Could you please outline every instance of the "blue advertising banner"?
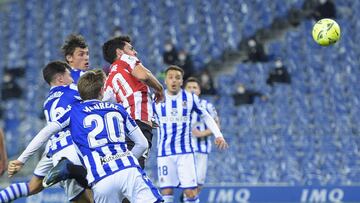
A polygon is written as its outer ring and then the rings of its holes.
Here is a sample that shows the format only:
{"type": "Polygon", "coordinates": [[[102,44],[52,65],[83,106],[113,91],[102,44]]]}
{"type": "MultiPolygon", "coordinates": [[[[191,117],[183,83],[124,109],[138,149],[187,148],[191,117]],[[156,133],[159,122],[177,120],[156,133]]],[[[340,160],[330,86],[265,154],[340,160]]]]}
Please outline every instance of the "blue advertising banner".
{"type": "Polygon", "coordinates": [[[308,203],[317,202],[315,203],[350,202],[360,202],[360,195],[359,191],[360,187],[352,186],[314,187],[310,187],[266,186],[257,186],[229,187],[226,186],[222,187],[205,187],[200,194],[200,198],[202,202],[213,203],[237,203],[256,202],[263,203],[268,202],[285,203],[293,202],[308,203]]]}
{"type": "MultiPolygon", "coordinates": [[[[360,202],[360,186],[328,186],[324,187],[278,186],[207,186],[209,187],[204,187],[200,194],[200,201],[204,203],[271,203],[288,203],[292,202],[305,203],[319,203],[360,202]]],[[[17,203],[63,203],[68,202],[62,189],[58,187],[52,187],[54,188],[49,188],[38,194],[27,198],[22,198],[13,202],[17,203]]],[[[180,202],[179,197],[181,191],[176,189],[174,196],[174,202],[180,202]]]]}

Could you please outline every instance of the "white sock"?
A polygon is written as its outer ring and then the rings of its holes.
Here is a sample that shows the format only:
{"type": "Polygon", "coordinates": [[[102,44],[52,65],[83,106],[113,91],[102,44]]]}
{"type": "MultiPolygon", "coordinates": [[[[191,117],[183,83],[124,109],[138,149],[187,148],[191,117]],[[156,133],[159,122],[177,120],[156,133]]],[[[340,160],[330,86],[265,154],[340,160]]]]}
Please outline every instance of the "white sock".
{"type": "Polygon", "coordinates": [[[192,198],[184,197],[184,203],[199,203],[200,201],[198,197],[199,196],[196,196],[192,198]]]}
{"type": "Polygon", "coordinates": [[[163,195],[164,203],[173,203],[174,199],[174,196],[172,195],[163,195]]]}

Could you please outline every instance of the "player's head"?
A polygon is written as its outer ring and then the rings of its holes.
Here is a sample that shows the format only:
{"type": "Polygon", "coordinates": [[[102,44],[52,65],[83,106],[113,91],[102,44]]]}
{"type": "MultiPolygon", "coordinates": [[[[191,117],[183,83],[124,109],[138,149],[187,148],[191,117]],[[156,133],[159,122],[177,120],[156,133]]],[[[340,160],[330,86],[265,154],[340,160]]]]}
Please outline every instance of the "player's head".
{"type": "Polygon", "coordinates": [[[62,51],[65,59],[69,64],[72,68],[82,70],[88,70],[89,68],[89,53],[88,46],[83,36],[79,35],[72,34],[70,35],[69,35],[64,43],[61,48],[62,51]]]}
{"type": "Polygon", "coordinates": [[[195,94],[198,96],[202,93],[201,92],[200,82],[197,78],[193,77],[189,77],[185,82],[184,86],[185,90],[186,90],[195,94]]]}
{"type": "Polygon", "coordinates": [[[180,90],[182,85],[183,85],[183,77],[184,73],[183,69],[175,65],[170,65],[165,71],[165,84],[167,88],[168,93],[172,94],[173,95],[177,94],[180,90]]]}
{"type": "Polygon", "coordinates": [[[49,63],[43,68],[43,77],[46,82],[51,86],[69,85],[69,84],[73,83],[73,80],[70,73],[71,68],[66,62],[60,61],[53,61],[49,63]]]}
{"type": "Polygon", "coordinates": [[[106,77],[105,73],[102,70],[98,69],[99,70],[94,70],[88,71],[81,76],[78,82],[78,91],[80,95],[80,97],[84,100],[99,99],[101,100],[103,96],[103,88],[106,77]]]}
{"type": "Polygon", "coordinates": [[[119,36],[111,39],[104,43],[102,48],[103,50],[103,56],[106,61],[111,64],[123,54],[126,54],[131,56],[135,56],[138,54],[137,53],[131,44],[131,38],[128,36],[119,36]]]}

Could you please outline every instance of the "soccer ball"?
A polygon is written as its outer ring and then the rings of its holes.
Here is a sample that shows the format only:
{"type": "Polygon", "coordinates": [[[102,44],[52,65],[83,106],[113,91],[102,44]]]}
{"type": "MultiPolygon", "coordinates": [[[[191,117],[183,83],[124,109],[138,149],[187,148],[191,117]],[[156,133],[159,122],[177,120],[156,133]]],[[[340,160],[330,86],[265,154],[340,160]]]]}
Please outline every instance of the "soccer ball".
{"type": "Polygon", "coordinates": [[[333,20],[328,18],[326,18],[319,20],[313,27],[312,34],[313,38],[316,42],[317,43],[322,46],[327,46],[335,43],[339,40],[340,36],[340,28],[336,21],[333,20]]]}

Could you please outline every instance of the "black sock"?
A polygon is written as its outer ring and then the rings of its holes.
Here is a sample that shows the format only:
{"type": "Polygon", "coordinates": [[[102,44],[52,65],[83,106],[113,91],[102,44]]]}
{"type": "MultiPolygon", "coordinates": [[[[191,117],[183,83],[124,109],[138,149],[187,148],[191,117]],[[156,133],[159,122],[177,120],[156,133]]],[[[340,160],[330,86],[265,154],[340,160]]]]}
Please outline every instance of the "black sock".
{"type": "Polygon", "coordinates": [[[71,164],[69,164],[68,163],[67,168],[70,174],[69,178],[74,178],[82,187],[87,188],[88,188],[88,183],[86,179],[87,172],[85,168],[83,166],[71,164]]]}

